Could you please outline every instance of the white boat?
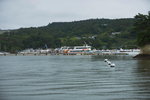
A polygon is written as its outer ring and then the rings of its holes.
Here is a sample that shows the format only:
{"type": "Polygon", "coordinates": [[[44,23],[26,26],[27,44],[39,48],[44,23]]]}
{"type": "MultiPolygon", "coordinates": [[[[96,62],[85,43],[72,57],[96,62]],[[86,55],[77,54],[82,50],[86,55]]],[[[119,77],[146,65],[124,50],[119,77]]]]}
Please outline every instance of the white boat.
{"type": "Polygon", "coordinates": [[[77,54],[88,53],[92,53],[91,46],[85,45],[81,46],[77,46],[69,47],[65,46],[60,48],[60,52],[62,53],[73,54],[77,54]]]}
{"type": "Polygon", "coordinates": [[[74,48],[69,50],[68,53],[78,54],[87,53],[92,53],[91,46],[85,45],[83,46],[74,46],[74,48]]]}
{"type": "Polygon", "coordinates": [[[120,53],[124,53],[128,55],[135,56],[139,54],[140,54],[140,49],[120,49],[119,53],[120,51],[120,53]]]}
{"type": "Polygon", "coordinates": [[[0,55],[4,55],[4,53],[2,52],[0,52],[0,55]]]}
{"type": "Polygon", "coordinates": [[[8,52],[0,52],[0,55],[7,55],[11,53],[8,52]]]}

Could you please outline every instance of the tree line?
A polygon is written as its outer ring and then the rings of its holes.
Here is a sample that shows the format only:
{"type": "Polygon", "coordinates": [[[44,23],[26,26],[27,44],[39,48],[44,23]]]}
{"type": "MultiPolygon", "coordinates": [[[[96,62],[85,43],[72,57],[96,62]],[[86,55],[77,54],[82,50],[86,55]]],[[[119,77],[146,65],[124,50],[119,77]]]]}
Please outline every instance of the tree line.
{"type": "MultiPolygon", "coordinates": [[[[68,46],[83,45],[85,42],[93,47],[93,48],[98,49],[107,49],[128,48],[136,48],[137,46],[136,37],[138,33],[138,27],[141,28],[139,25],[145,23],[136,24],[139,23],[136,19],[140,20],[138,16],[134,17],[136,18],[115,19],[92,19],[79,21],[67,22],[57,22],[49,23],[48,25],[40,27],[20,28],[21,29],[13,30],[0,34],[0,51],[16,52],[27,48],[35,48],[33,49],[40,48],[45,48],[45,44],[50,48],[57,48],[63,46],[68,46]]],[[[142,41],[139,38],[138,41],[142,41]]],[[[140,45],[143,43],[139,43],[140,45]]],[[[143,33],[144,31],[146,35],[146,33],[144,30],[143,33]]],[[[148,40],[144,41],[147,42],[147,41],[148,40]]]]}

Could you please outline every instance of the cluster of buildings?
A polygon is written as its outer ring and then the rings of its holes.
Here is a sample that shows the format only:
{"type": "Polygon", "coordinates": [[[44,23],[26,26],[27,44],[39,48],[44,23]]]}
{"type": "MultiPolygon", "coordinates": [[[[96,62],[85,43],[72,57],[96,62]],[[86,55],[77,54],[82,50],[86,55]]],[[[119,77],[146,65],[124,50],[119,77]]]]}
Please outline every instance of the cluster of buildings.
{"type": "MultiPolygon", "coordinates": [[[[29,49],[23,50],[19,52],[16,54],[14,55],[132,55],[134,56],[140,53],[140,50],[138,49],[118,49],[120,50],[116,49],[110,50],[109,49],[105,50],[99,50],[93,49],[92,51],[91,46],[87,45],[82,45],[84,46],[64,46],[60,48],[52,49],[29,49]]],[[[4,52],[0,52],[0,55],[10,55],[10,53],[4,52]]]]}
{"type": "Polygon", "coordinates": [[[140,52],[140,50],[138,49],[118,49],[120,50],[116,49],[110,50],[109,49],[105,50],[99,50],[93,49],[92,51],[91,46],[85,45],[82,46],[64,46],[60,48],[52,49],[44,49],[46,50],[40,49],[28,49],[18,52],[18,54],[24,54],[22,55],[29,54],[40,54],[38,55],[42,54],[49,55],[47,54],[54,55],[134,55],[132,56],[139,54],[140,52]]]}

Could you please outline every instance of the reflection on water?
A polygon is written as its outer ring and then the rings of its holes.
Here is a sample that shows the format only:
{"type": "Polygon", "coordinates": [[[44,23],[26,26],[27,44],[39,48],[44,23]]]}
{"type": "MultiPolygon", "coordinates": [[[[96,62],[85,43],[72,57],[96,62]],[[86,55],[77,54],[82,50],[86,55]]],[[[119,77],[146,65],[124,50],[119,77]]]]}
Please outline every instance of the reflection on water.
{"type": "Polygon", "coordinates": [[[143,76],[150,76],[150,60],[138,60],[137,63],[137,72],[138,72],[142,75],[143,73],[143,76]]]}
{"type": "MultiPolygon", "coordinates": [[[[146,98],[145,94],[149,94],[150,95],[150,60],[138,60],[137,63],[137,69],[135,70],[136,76],[137,79],[135,79],[139,81],[135,82],[135,84],[136,84],[138,88],[137,92],[141,95],[143,94],[143,96],[145,96],[146,98]],[[143,91],[140,91],[141,90],[143,91]]],[[[149,97],[150,96],[147,97],[148,99],[149,97]]]]}
{"type": "Polygon", "coordinates": [[[40,99],[49,100],[107,100],[120,100],[124,99],[137,100],[146,100],[150,99],[150,60],[136,60],[129,56],[16,56],[12,57],[6,56],[1,56],[0,59],[0,100],[42,100],[40,99]],[[105,57],[110,60],[117,65],[115,68],[110,68],[104,61],[105,57]]]}

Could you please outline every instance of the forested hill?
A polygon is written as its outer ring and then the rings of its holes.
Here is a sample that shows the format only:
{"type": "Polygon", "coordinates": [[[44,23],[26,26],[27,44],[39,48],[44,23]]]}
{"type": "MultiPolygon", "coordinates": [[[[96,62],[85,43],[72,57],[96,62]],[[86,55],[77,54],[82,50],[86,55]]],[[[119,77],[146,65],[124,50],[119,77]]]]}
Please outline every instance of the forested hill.
{"type": "Polygon", "coordinates": [[[24,49],[29,48],[44,48],[45,44],[50,48],[54,48],[64,46],[83,45],[85,42],[90,45],[97,49],[104,49],[123,48],[135,48],[135,45],[136,35],[134,31],[132,31],[135,19],[131,18],[126,18],[128,19],[94,19],[78,21],[70,22],[58,22],[50,23],[46,26],[41,27],[21,28],[17,30],[10,31],[0,35],[0,51],[9,51],[13,52],[24,49]]]}

